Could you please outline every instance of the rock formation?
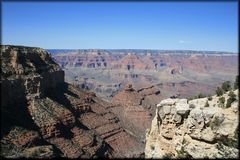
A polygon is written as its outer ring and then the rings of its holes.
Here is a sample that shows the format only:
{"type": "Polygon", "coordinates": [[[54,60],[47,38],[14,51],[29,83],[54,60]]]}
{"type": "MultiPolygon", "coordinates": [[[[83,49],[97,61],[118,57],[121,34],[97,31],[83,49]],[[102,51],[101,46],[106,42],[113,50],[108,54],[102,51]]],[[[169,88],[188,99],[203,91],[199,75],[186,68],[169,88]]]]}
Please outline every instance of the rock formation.
{"type": "MultiPolygon", "coordinates": [[[[157,106],[156,114],[152,122],[151,128],[147,130],[146,137],[145,157],[148,158],[237,158],[239,153],[238,144],[238,126],[239,120],[237,107],[239,102],[238,98],[232,103],[230,108],[222,108],[221,102],[219,101],[219,97],[213,95],[212,100],[208,100],[208,98],[195,99],[188,102],[187,99],[166,99],[161,101],[157,106]]],[[[228,92],[222,96],[228,99],[228,92]]],[[[235,94],[238,95],[238,90],[234,90],[235,94]]]]}
{"type": "Polygon", "coordinates": [[[1,46],[1,70],[2,74],[1,79],[1,118],[1,156],[8,158],[18,158],[22,157],[35,158],[46,158],[61,157],[76,158],[113,157],[138,157],[143,154],[144,144],[140,142],[134,137],[125,131],[116,115],[111,111],[112,105],[100,99],[93,93],[89,92],[85,92],[74,86],[64,82],[64,73],[56,63],[52,59],[49,53],[39,48],[35,48],[19,46],[1,46]]]}

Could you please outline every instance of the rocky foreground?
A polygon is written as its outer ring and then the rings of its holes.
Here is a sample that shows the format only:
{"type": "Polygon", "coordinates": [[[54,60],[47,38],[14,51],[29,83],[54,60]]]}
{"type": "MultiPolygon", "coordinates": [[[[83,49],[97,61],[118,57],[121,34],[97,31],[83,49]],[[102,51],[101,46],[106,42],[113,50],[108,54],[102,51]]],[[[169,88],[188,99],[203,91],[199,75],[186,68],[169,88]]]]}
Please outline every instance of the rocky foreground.
{"type": "MultiPolygon", "coordinates": [[[[208,98],[195,99],[190,101],[186,99],[166,99],[160,102],[157,106],[156,115],[153,120],[151,128],[147,130],[146,138],[145,157],[148,158],[238,158],[239,153],[238,142],[238,130],[239,118],[238,105],[239,101],[238,96],[238,90],[233,91],[237,96],[236,100],[232,102],[230,108],[222,108],[226,106],[226,102],[221,102],[219,97],[215,96],[208,98]]],[[[229,97],[228,92],[222,96],[228,99],[229,97]]]]}
{"type": "Polygon", "coordinates": [[[44,158],[63,157],[72,158],[123,157],[140,157],[144,152],[144,144],[127,132],[116,115],[112,111],[113,105],[102,100],[93,93],[83,91],[76,87],[64,82],[64,73],[56,63],[52,59],[49,53],[42,49],[36,48],[17,46],[1,46],[1,100],[1,153],[1,157],[10,158],[18,158],[22,157],[33,158],[44,158]]]}

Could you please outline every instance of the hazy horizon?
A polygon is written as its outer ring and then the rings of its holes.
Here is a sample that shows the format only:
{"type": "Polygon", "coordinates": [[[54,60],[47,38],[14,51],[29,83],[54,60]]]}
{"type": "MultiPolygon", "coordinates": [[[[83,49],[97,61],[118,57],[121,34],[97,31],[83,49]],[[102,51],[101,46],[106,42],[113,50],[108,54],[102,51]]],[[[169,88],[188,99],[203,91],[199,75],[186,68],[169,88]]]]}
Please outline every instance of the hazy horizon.
{"type": "MultiPolygon", "coordinates": [[[[238,54],[238,50],[237,52],[227,51],[211,50],[199,50],[183,49],[151,49],[141,48],[143,49],[135,48],[114,48],[116,49],[108,48],[44,48],[42,49],[49,50],[139,50],[148,51],[146,50],[153,51],[185,51],[202,52],[222,52],[238,54]]],[[[15,46],[30,47],[34,47],[41,48],[43,47],[35,46],[20,45],[16,44],[1,44],[6,46],[9,45],[15,46]]]]}

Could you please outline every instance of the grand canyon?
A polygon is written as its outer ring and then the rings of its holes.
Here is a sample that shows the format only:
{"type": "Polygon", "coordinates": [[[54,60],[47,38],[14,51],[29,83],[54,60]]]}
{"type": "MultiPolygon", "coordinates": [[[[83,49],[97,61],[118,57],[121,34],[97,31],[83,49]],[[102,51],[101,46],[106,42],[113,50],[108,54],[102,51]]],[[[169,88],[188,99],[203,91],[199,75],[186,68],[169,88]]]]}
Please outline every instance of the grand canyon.
{"type": "MultiPolygon", "coordinates": [[[[223,157],[236,158],[238,154],[236,135],[238,128],[238,90],[234,90],[235,97],[227,108],[221,107],[221,101],[214,91],[225,81],[233,84],[238,71],[238,54],[221,52],[138,50],[47,50],[33,47],[1,45],[1,51],[1,111],[2,117],[1,126],[1,156],[8,158],[18,158],[22,157],[35,158],[51,158],[56,157],[79,158],[95,158],[99,157],[112,158],[162,158],[166,157],[179,158],[187,157],[198,158],[219,158],[223,157]],[[226,141],[232,142],[230,146],[226,141]],[[201,153],[196,152],[200,149],[201,153]]],[[[227,105],[231,90],[223,95],[226,100],[223,104],[227,105]]]]}
{"type": "Polygon", "coordinates": [[[1,71],[0,85],[1,91],[1,100],[0,155],[1,159],[141,159],[240,159],[239,154],[239,53],[238,39],[239,11],[238,2],[234,0],[227,2],[184,1],[180,2],[172,1],[128,1],[69,1],[23,1],[6,1],[1,2],[1,51],[0,55],[1,71]]]}

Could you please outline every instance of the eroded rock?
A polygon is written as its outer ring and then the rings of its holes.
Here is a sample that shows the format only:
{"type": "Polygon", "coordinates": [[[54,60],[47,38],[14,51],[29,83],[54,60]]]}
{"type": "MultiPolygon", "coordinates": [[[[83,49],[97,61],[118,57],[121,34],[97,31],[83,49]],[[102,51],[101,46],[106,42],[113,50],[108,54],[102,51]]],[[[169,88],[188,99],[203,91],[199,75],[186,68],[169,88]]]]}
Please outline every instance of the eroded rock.
{"type": "MultiPolygon", "coordinates": [[[[237,158],[239,151],[237,147],[238,142],[237,137],[239,116],[234,107],[224,108],[214,107],[213,103],[207,107],[203,107],[207,100],[205,97],[201,99],[196,99],[188,102],[184,99],[167,99],[160,102],[157,108],[156,115],[153,119],[151,129],[146,133],[146,137],[145,158],[162,158],[166,157],[170,158],[237,158]]],[[[217,102],[218,97],[213,96],[213,102],[217,102]]],[[[238,103],[238,99],[231,105],[234,106],[238,103]]],[[[222,96],[228,97],[228,93],[222,96]]]]}

